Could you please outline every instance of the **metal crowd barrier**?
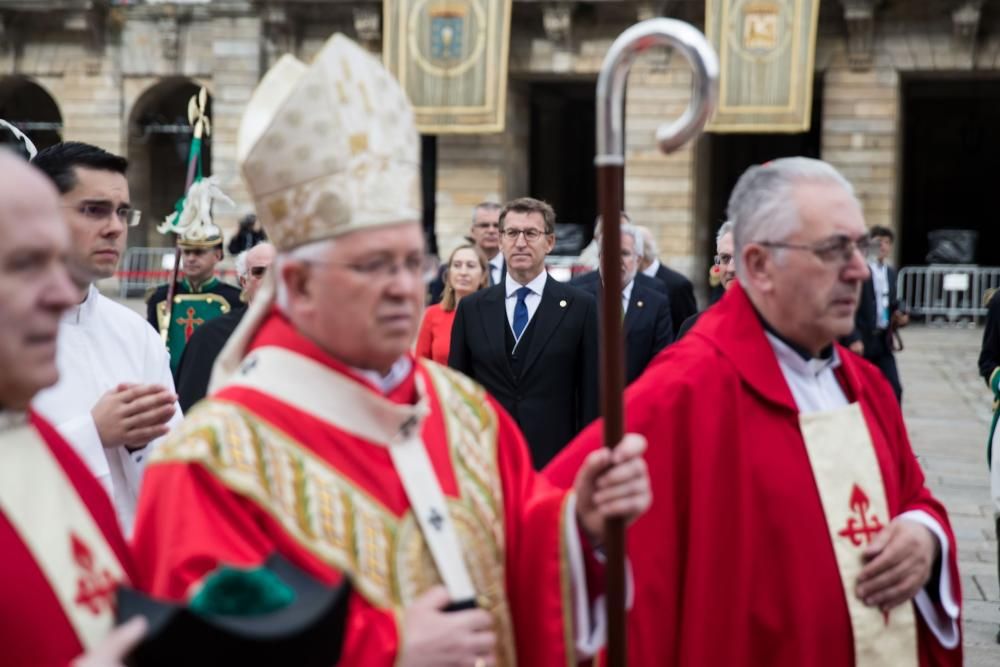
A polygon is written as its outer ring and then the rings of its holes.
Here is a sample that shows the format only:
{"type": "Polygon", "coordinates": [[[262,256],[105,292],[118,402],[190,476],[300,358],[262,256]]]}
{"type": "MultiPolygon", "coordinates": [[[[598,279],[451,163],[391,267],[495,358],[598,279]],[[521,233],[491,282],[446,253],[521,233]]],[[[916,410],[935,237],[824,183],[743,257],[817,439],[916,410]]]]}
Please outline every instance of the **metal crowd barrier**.
{"type": "Polygon", "coordinates": [[[173,247],[130,247],[126,250],[117,274],[119,281],[119,298],[131,298],[143,296],[148,288],[168,281],[173,264],[175,251],[173,247]]]}
{"type": "Polygon", "coordinates": [[[926,266],[906,267],[900,270],[897,277],[897,296],[912,315],[924,316],[929,324],[959,324],[965,322],[975,325],[987,314],[984,298],[990,291],[1000,288],[1000,267],[984,267],[973,265],[932,265],[926,266]]]}
{"type": "MultiPolygon", "coordinates": [[[[123,299],[130,298],[143,297],[149,288],[169,281],[173,266],[175,249],[171,247],[128,247],[116,274],[119,282],[119,297],[123,299]]],[[[237,285],[236,275],[228,256],[225,261],[217,267],[216,275],[221,279],[233,285],[237,285]]]]}

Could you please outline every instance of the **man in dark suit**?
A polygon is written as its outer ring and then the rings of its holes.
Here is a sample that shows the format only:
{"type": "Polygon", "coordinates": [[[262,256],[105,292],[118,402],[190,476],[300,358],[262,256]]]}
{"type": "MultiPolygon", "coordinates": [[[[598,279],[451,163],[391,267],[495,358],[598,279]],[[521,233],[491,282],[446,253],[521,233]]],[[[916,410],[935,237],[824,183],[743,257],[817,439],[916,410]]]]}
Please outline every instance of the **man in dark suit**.
{"type": "Polygon", "coordinates": [[[896,270],[887,264],[894,239],[893,231],[885,227],[873,226],[869,233],[877,257],[868,263],[872,273],[863,285],[856,315],[854,332],[842,342],[851,349],[878,367],[894,389],[897,399],[901,401],[902,390],[892,346],[892,333],[895,328],[905,326],[908,322],[908,315],[900,309],[896,289],[896,270]]]}
{"type": "MultiPolygon", "coordinates": [[[[621,254],[623,327],[625,342],[626,385],[640,376],[654,356],[674,340],[669,301],[655,284],[656,280],[638,273],[638,264],[642,251],[641,235],[634,226],[623,222],[621,229],[621,254]]],[[[574,279],[571,283],[592,294],[600,305],[601,280],[599,270],[574,279]]]]}
{"type": "Polygon", "coordinates": [[[515,419],[527,439],[535,467],[540,469],[597,414],[597,331],[596,302],[590,294],[552,279],[545,271],[545,258],[554,246],[555,213],[546,202],[524,197],[507,203],[499,214],[501,245],[508,271],[503,282],[463,298],[459,303],[452,330],[449,365],[481,383],[515,419]]]}
{"type": "Polygon", "coordinates": [[[650,229],[643,226],[637,226],[643,241],[643,255],[640,265],[640,271],[645,275],[656,278],[665,285],[665,291],[670,303],[672,323],[678,327],[689,317],[697,312],[697,305],[691,281],[678,272],[671,269],[660,262],[655,240],[650,229]]]}

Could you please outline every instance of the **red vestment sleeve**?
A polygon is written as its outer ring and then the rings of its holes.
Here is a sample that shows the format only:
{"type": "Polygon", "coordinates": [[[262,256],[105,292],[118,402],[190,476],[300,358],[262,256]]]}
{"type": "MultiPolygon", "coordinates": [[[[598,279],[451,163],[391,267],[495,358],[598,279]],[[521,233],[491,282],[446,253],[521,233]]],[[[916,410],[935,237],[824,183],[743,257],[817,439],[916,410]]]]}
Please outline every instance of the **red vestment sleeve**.
{"type": "MultiPolygon", "coordinates": [[[[138,511],[134,544],[141,580],[152,595],[176,601],[188,600],[192,586],[222,563],[238,566],[260,565],[273,551],[280,551],[285,557],[320,580],[334,585],[340,576],[295,542],[265,513],[248,500],[231,491],[200,465],[169,462],[150,465],[146,472],[138,511]],[[178,507],[199,509],[195,511],[176,511],[178,507]]],[[[341,664],[371,667],[390,667],[395,663],[398,639],[396,620],[392,615],[373,607],[355,592],[352,596],[341,664]]]]}

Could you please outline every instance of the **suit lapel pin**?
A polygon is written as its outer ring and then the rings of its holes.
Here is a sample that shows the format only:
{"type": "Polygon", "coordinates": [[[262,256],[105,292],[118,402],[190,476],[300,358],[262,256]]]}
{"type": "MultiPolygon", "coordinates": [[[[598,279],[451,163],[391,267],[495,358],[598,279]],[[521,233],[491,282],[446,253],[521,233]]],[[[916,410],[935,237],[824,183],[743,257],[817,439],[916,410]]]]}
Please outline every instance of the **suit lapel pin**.
{"type": "Polygon", "coordinates": [[[644,306],[644,302],[640,300],[636,302],[637,307],[641,308],[644,306]]]}
{"type": "Polygon", "coordinates": [[[567,301],[565,300],[560,300],[559,305],[561,308],[565,308],[567,305],[567,301]]]}

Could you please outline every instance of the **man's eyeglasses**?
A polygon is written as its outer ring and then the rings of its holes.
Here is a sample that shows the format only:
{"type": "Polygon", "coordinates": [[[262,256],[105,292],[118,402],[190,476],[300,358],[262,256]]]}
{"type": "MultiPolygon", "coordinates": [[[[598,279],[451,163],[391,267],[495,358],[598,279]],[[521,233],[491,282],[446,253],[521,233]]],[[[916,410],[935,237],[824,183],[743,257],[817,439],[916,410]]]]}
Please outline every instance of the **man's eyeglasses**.
{"type": "Polygon", "coordinates": [[[856,239],[843,235],[837,235],[814,244],[799,244],[780,242],[759,242],[759,244],[768,247],[810,251],[824,262],[829,263],[839,262],[845,264],[852,260],[856,249],[862,256],[866,257],[871,247],[871,239],[867,235],[856,239]]]}
{"type": "Polygon", "coordinates": [[[107,220],[114,213],[119,220],[127,227],[134,227],[139,224],[141,217],[141,211],[132,207],[124,206],[115,209],[111,204],[101,203],[83,203],[79,204],[63,206],[63,208],[70,208],[75,210],[80,214],[90,220],[97,222],[107,220]]]}
{"type": "Polygon", "coordinates": [[[473,228],[480,229],[499,229],[499,222],[477,222],[473,224],[473,228]]]}
{"type": "Polygon", "coordinates": [[[249,272],[251,276],[255,278],[259,278],[263,277],[266,273],[268,266],[255,266],[249,268],[249,272]]]}
{"type": "Polygon", "coordinates": [[[717,254],[714,258],[714,264],[717,266],[727,266],[736,259],[732,254],[717,254]]]}
{"type": "Polygon", "coordinates": [[[505,239],[512,242],[516,241],[518,237],[523,234],[525,239],[528,243],[532,243],[536,241],[544,235],[544,232],[535,228],[522,229],[505,228],[501,232],[505,239]]]}

